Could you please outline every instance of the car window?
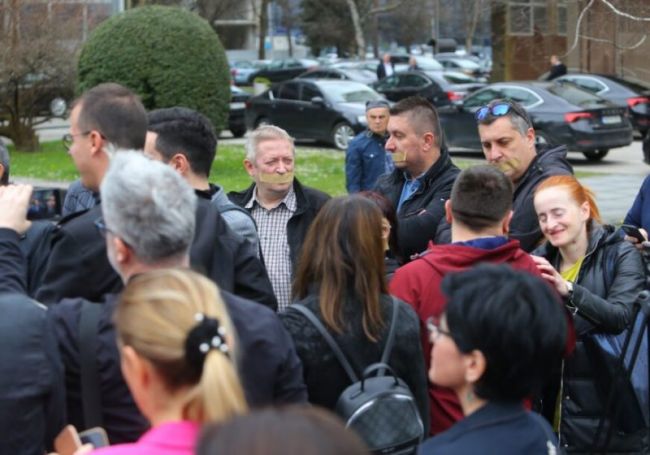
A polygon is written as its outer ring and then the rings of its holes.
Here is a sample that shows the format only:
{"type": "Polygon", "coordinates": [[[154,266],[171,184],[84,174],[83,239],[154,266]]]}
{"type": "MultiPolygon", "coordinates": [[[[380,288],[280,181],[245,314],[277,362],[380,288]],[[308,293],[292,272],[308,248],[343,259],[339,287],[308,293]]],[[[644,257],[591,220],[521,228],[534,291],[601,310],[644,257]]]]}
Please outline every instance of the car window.
{"type": "Polygon", "coordinates": [[[607,101],[591,92],[581,89],[569,84],[563,84],[554,84],[547,89],[551,94],[555,95],[567,101],[572,104],[582,108],[595,107],[601,107],[605,104],[610,104],[607,101]]]}
{"type": "Polygon", "coordinates": [[[342,83],[334,85],[328,85],[325,89],[329,99],[334,103],[343,102],[353,102],[364,103],[373,100],[384,99],[378,93],[360,83],[342,83]]]}
{"type": "Polygon", "coordinates": [[[421,70],[430,71],[439,71],[443,69],[443,65],[442,65],[436,60],[431,58],[423,57],[417,57],[416,62],[418,66],[421,70]]]}
{"type": "Polygon", "coordinates": [[[398,83],[398,77],[396,76],[389,76],[380,81],[376,88],[379,90],[384,90],[391,89],[396,87],[398,83]]]}
{"type": "Polygon", "coordinates": [[[428,84],[428,80],[416,74],[402,74],[397,77],[399,78],[397,86],[401,88],[420,88],[425,86],[428,84]]]}
{"type": "Polygon", "coordinates": [[[495,99],[504,97],[503,93],[499,90],[494,88],[486,88],[466,97],[463,104],[466,107],[481,107],[487,104],[491,101],[495,99]]]}
{"type": "Polygon", "coordinates": [[[310,84],[306,84],[302,86],[301,100],[304,101],[310,102],[312,98],[317,97],[323,97],[322,93],[315,87],[310,84]]]}
{"type": "Polygon", "coordinates": [[[573,83],[584,89],[589,91],[593,93],[597,93],[607,89],[605,84],[595,79],[591,78],[587,78],[571,76],[562,78],[564,80],[568,80],[573,83]]]}
{"type": "Polygon", "coordinates": [[[280,88],[279,97],[280,99],[293,100],[299,100],[299,87],[298,83],[291,82],[285,84],[280,88]]]}
{"type": "Polygon", "coordinates": [[[284,66],[286,68],[294,68],[303,67],[303,66],[300,61],[294,60],[287,60],[284,66]]]}
{"type": "Polygon", "coordinates": [[[458,72],[456,73],[447,73],[443,74],[444,79],[451,83],[457,84],[468,83],[472,83],[476,82],[476,79],[470,76],[458,72]]]}
{"type": "Polygon", "coordinates": [[[313,79],[320,78],[326,78],[328,74],[327,72],[321,71],[312,71],[307,73],[306,73],[301,76],[303,78],[309,78],[313,79]]]}
{"type": "Polygon", "coordinates": [[[282,61],[276,60],[277,61],[272,61],[267,67],[271,69],[278,69],[282,67],[283,63],[282,61]]]}
{"type": "Polygon", "coordinates": [[[453,61],[445,60],[440,62],[444,68],[457,68],[457,66],[453,61]]]}
{"type": "Polygon", "coordinates": [[[540,101],[539,97],[527,90],[522,89],[518,88],[509,87],[505,87],[501,89],[504,98],[515,101],[525,107],[529,107],[536,103],[540,101]]]}

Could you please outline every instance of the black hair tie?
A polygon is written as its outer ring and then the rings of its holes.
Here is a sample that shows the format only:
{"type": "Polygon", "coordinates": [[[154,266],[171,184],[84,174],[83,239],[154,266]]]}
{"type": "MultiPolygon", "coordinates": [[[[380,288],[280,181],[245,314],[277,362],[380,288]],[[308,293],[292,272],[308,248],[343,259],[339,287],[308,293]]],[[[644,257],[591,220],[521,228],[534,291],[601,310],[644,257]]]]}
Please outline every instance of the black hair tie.
{"type": "Polygon", "coordinates": [[[209,317],[201,313],[197,313],[195,316],[197,323],[190,331],[187,336],[185,343],[185,356],[188,363],[198,370],[197,371],[202,372],[205,358],[207,354],[210,350],[218,350],[229,358],[229,348],[225,338],[226,332],[225,328],[221,325],[218,319],[209,317]]]}

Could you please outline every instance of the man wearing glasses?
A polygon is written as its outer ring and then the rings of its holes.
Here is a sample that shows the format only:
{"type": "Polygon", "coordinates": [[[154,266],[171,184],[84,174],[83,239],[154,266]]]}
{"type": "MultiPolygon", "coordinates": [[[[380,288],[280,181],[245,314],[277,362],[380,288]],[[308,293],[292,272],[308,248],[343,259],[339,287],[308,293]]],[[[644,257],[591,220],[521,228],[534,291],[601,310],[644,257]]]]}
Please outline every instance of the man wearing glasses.
{"type": "MultiPolygon", "coordinates": [[[[525,110],[515,101],[495,100],[475,112],[483,152],[489,164],[494,165],[507,175],[514,185],[513,206],[514,213],[510,225],[509,236],[520,241],[522,250],[530,252],[537,246],[543,238],[533,204],[533,194],[538,184],[547,178],[556,175],[572,175],[574,170],[567,160],[567,149],[563,145],[555,147],[536,146],[535,133],[530,119],[525,110]]],[[[436,243],[446,243],[450,241],[449,225],[440,228],[436,238],[436,243]]]]}
{"type": "MultiPolygon", "coordinates": [[[[63,137],[63,142],[79,173],[82,185],[96,193],[109,166],[109,154],[112,149],[140,149],[144,147],[147,128],[146,112],[138,97],[128,89],[118,84],[109,83],[99,85],[86,92],[75,102],[70,115],[70,131],[63,137]]],[[[52,247],[40,285],[36,293],[36,300],[49,305],[67,297],[81,297],[98,302],[103,294],[121,289],[119,277],[113,272],[106,258],[105,244],[93,224],[101,215],[101,204],[86,211],[74,213],[62,219],[52,239],[52,247]]]]}

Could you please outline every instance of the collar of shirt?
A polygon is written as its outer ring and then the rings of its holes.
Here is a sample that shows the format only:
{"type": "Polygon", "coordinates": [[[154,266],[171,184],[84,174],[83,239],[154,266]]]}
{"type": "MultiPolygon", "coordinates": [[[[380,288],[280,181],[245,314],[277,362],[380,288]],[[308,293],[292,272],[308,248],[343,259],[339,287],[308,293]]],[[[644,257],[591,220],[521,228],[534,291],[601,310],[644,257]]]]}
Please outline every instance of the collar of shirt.
{"type": "Polygon", "coordinates": [[[504,245],[509,242],[508,238],[504,236],[495,236],[491,237],[483,237],[470,240],[466,241],[457,242],[453,242],[453,244],[462,245],[473,247],[486,250],[490,250],[498,248],[504,245]]]}
{"type": "Polygon", "coordinates": [[[412,195],[418,191],[421,187],[423,183],[426,172],[419,176],[414,179],[410,179],[406,173],[403,174],[405,181],[400,197],[398,204],[397,210],[399,211],[404,202],[411,198],[412,195]]]}
{"type": "MultiPolygon", "coordinates": [[[[278,205],[270,210],[274,210],[284,204],[287,209],[292,213],[297,210],[297,202],[296,195],[292,184],[289,191],[278,205]]],[[[257,198],[257,186],[253,190],[253,195],[249,201],[245,204],[245,208],[250,209],[256,208],[254,206],[259,206],[260,208],[264,208],[257,198]]]]}

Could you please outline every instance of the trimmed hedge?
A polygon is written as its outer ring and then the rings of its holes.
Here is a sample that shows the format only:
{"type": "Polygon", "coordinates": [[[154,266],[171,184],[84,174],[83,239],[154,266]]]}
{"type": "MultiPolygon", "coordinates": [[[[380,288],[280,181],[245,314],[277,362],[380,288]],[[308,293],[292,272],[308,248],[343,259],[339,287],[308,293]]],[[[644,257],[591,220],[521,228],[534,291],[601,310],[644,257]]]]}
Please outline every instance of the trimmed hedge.
{"type": "Polygon", "coordinates": [[[179,106],[195,109],[210,118],[218,131],[226,127],[230,97],[230,76],[226,55],[216,33],[205,20],[193,13],[177,7],[148,6],[133,9],[112,17],[97,27],[84,45],[80,56],[78,68],[78,93],[104,82],[116,82],[128,87],[139,94],[145,107],[151,109],[179,106]]]}

